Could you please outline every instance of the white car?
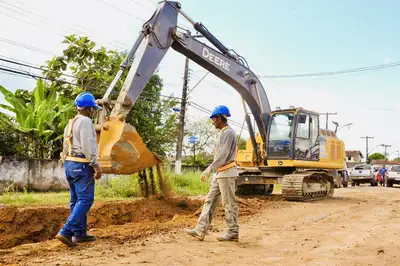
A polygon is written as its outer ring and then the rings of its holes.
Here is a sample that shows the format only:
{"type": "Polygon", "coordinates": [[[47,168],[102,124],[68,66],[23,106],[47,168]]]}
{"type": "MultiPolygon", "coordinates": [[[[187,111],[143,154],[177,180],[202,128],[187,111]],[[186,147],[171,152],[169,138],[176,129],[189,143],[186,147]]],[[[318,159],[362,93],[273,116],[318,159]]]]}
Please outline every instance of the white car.
{"type": "Polygon", "coordinates": [[[395,184],[400,184],[400,165],[391,165],[393,166],[389,166],[387,170],[388,170],[388,174],[386,182],[386,186],[388,187],[392,187],[394,183],[395,184]]]}
{"type": "Polygon", "coordinates": [[[349,173],[349,174],[351,181],[352,186],[359,185],[363,183],[370,183],[372,187],[373,186],[377,186],[377,181],[375,177],[374,170],[373,166],[369,164],[359,164],[354,167],[349,173]]]}

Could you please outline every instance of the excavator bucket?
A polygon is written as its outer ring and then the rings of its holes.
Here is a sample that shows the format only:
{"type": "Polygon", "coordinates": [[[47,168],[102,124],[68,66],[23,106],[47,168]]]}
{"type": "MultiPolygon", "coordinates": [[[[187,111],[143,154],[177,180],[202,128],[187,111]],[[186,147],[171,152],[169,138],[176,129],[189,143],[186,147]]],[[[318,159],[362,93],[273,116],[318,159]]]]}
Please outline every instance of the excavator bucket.
{"type": "Polygon", "coordinates": [[[156,165],[162,161],[157,156],[148,149],[139,135],[134,126],[126,123],[117,117],[113,118],[108,118],[102,125],[100,133],[97,137],[99,157],[98,161],[104,174],[132,174],[156,165]]]}

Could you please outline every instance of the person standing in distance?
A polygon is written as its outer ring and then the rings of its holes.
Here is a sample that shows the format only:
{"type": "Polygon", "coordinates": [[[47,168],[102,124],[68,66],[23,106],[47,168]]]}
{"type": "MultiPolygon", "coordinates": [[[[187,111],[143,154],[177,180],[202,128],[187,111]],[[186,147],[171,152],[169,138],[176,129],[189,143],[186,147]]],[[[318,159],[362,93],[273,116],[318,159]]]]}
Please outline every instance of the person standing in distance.
{"type": "Polygon", "coordinates": [[[69,247],[73,247],[79,242],[95,241],[95,237],[87,234],[87,214],[94,202],[95,179],[100,179],[102,172],[97,160],[98,156],[98,152],[96,140],[96,134],[92,119],[100,107],[96,104],[94,96],[88,92],[83,92],[77,96],[74,103],[77,108],[78,114],[70,120],[64,131],[64,139],[62,157],[64,164],[66,178],[69,184],[70,196],[70,214],[66,223],[56,236],[56,238],[69,247]]]}
{"type": "Polygon", "coordinates": [[[239,236],[238,213],[238,209],[237,202],[235,197],[236,183],[238,172],[235,159],[237,148],[235,131],[227,124],[227,117],[231,117],[229,109],[225,106],[221,105],[216,107],[210,117],[215,127],[220,130],[216,142],[213,161],[210,165],[201,175],[202,182],[205,182],[212,174],[210,188],[205,200],[202,211],[199,217],[196,225],[194,229],[186,228],[183,230],[188,234],[196,238],[201,241],[203,241],[213,218],[220,195],[225,213],[225,218],[228,229],[225,234],[217,238],[220,241],[238,241],[239,236]]]}

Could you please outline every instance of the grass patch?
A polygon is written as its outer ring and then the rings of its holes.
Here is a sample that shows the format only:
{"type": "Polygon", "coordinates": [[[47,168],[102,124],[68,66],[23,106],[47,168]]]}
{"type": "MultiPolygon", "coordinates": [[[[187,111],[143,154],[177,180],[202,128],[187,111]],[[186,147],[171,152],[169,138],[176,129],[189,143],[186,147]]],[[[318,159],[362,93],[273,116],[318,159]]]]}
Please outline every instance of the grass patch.
{"type": "MultiPolygon", "coordinates": [[[[106,182],[96,182],[95,195],[95,202],[101,202],[115,200],[125,200],[144,196],[143,195],[139,183],[139,179],[137,175],[133,175],[129,176],[122,176],[111,179],[106,182]]],[[[22,192],[17,192],[12,185],[4,190],[4,193],[0,197],[0,204],[19,206],[32,206],[61,205],[68,206],[70,196],[69,191],[57,192],[28,192],[25,190],[22,192]]],[[[209,183],[202,183],[200,180],[200,172],[189,172],[179,176],[168,173],[164,174],[165,181],[170,184],[174,192],[180,195],[204,195],[208,193],[209,183]]],[[[157,184],[157,175],[155,175],[155,184],[157,184]]],[[[148,179],[149,191],[151,185],[148,179]]],[[[158,187],[155,191],[159,191],[158,187]]]]}
{"type": "MultiPolygon", "coordinates": [[[[64,192],[48,192],[44,193],[42,192],[38,193],[34,192],[26,192],[28,193],[20,192],[6,193],[0,196],[0,204],[12,205],[20,207],[25,206],[46,206],[50,205],[52,206],[59,205],[68,206],[70,197],[70,195],[68,191],[64,192]]],[[[106,197],[95,195],[95,202],[102,202],[112,200],[122,200],[127,198],[110,197],[106,197]]]]}
{"type": "Polygon", "coordinates": [[[187,196],[192,195],[205,195],[208,193],[209,187],[209,181],[203,184],[200,180],[200,176],[201,172],[187,172],[179,176],[177,175],[169,175],[168,178],[170,184],[173,190],[177,193],[181,195],[187,196]]]}
{"type": "Polygon", "coordinates": [[[136,197],[141,196],[139,184],[139,180],[137,175],[132,175],[130,176],[122,176],[114,178],[103,184],[97,183],[95,190],[95,199],[97,197],[101,199],[124,199],[136,197]]]}
{"type": "MultiPolygon", "coordinates": [[[[11,186],[4,190],[4,194],[0,195],[0,204],[3,204],[17,206],[28,206],[32,205],[34,206],[43,205],[41,206],[50,205],[63,205],[67,206],[69,204],[70,196],[69,191],[55,192],[28,192],[25,188],[23,192],[18,192],[11,186]]],[[[138,179],[134,176],[122,176],[124,177],[115,178],[103,184],[99,182],[96,183],[95,192],[95,202],[101,202],[113,200],[124,200],[140,196],[138,185],[138,179]]]]}
{"type": "MultiPolygon", "coordinates": [[[[102,183],[96,181],[95,196],[95,203],[99,202],[121,200],[126,200],[143,196],[140,187],[138,175],[132,175],[130,176],[125,176],[117,177],[102,183]]],[[[40,193],[23,191],[24,192],[16,192],[12,186],[11,186],[4,190],[4,194],[0,196],[0,204],[19,206],[60,205],[68,206],[70,196],[69,191],[40,193]]],[[[200,176],[201,172],[187,172],[181,175],[176,175],[172,173],[164,173],[165,182],[169,183],[173,191],[178,194],[185,196],[206,195],[209,189],[210,181],[203,183],[200,180],[200,176]]],[[[281,184],[274,185],[274,193],[281,193],[281,184]]],[[[155,174],[155,183],[157,184],[157,177],[155,174]]]]}

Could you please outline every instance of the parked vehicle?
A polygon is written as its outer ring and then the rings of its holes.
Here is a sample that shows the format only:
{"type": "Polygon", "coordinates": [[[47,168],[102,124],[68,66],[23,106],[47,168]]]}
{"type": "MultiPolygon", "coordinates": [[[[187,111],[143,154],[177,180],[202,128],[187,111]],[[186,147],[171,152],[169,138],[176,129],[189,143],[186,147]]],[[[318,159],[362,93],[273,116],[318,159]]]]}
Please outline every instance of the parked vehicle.
{"type": "Polygon", "coordinates": [[[377,181],[375,175],[373,166],[369,164],[361,164],[357,165],[350,171],[349,176],[350,174],[351,184],[353,186],[358,186],[363,183],[370,183],[372,187],[373,186],[377,186],[377,181]]]}
{"type": "Polygon", "coordinates": [[[400,184],[400,165],[393,165],[387,167],[388,173],[386,181],[386,186],[389,187],[393,187],[393,184],[400,184]]]}

